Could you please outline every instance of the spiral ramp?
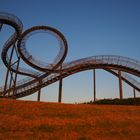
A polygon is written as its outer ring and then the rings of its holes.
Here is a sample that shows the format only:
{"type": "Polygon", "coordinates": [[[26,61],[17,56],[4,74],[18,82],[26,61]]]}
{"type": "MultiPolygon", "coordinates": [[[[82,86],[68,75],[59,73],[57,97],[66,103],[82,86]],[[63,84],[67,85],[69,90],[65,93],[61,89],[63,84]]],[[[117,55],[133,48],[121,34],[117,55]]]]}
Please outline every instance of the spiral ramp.
{"type": "Polygon", "coordinates": [[[13,27],[15,31],[5,43],[1,54],[1,58],[9,73],[11,72],[20,75],[28,76],[29,77],[15,82],[9,86],[9,82],[6,87],[0,87],[0,93],[1,97],[15,98],[19,98],[27,96],[36,92],[40,90],[40,89],[71,75],[83,71],[93,69],[102,69],[107,71],[117,77],[119,77],[118,71],[121,71],[121,76],[122,80],[138,91],[140,91],[140,83],[138,82],[129,75],[127,74],[131,74],[135,76],[140,77],[140,61],[139,61],[125,57],[120,56],[108,55],[103,55],[84,58],[65,63],[63,63],[66,57],[68,49],[67,41],[66,40],[62,33],[58,31],[58,30],[48,26],[36,26],[29,29],[23,32],[23,26],[21,21],[17,17],[12,15],[8,13],[0,13],[0,30],[2,29],[3,25],[7,25],[13,27]],[[29,37],[34,34],[40,32],[45,32],[51,34],[56,37],[59,43],[59,52],[58,54],[51,64],[40,61],[35,58],[30,54],[26,48],[26,42],[29,37]],[[35,70],[26,69],[18,66],[12,65],[12,50],[10,57],[8,52],[11,48],[16,49],[19,61],[21,59],[27,64],[35,70]]]}

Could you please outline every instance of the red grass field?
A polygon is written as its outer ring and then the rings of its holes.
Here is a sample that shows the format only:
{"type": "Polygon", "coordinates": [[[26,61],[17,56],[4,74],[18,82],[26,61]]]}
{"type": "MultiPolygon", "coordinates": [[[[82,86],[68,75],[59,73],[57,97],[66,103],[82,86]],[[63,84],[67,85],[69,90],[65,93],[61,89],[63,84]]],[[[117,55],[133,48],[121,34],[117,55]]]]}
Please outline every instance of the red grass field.
{"type": "Polygon", "coordinates": [[[0,140],[12,140],[16,139],[21,140],[76,140],[133,140],[140,140],[140,106],[126,106],[104,105],[91,105],[81,104],[77,105],[69,104],[46,103],[40,102],[41,103],[36,102],[8,100],[0,99],[0,140]]]}

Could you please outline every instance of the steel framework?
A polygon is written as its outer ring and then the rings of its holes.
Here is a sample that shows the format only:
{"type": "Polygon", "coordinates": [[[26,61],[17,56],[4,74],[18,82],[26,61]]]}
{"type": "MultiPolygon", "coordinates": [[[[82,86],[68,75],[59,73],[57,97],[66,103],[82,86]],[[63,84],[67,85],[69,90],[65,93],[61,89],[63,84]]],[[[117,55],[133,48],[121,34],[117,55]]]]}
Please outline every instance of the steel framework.
{"type": "Polygon", "coordinates": [[[49,85],[59,80],[59,89],[58,102],[61,102],[62,96],[62,88],[63,78],[82,71],[93,69],[94,93],[93,92],[95,102],[96,98],[96,80],[95,69],[102,69],[107,71],[118,77],[119,81],[120,95],[120,99],[124,98],[123,97],[122,84],[122,80],[134,88],[134,99],[136,96],[135,90],[140,91],[140,83],[138,82],[129,75],[127,73],[140,77],[140,61],[121,56],[107,55],[103,55],[84,58],[65,63],[63,63],[67,54],[68,48],[67,42],[65,38],[61,32],[54,28],[47,26],[36,26],[29,29],[23,32],[23,25],[19,18],[15,16],[8,13],[4,13],[0,12],[0,32],[5,24],[12,27],[16,30],[5,43],[2,50],[1,57],[3,62],[7,69],[7,72],[4,86],[0,87],[0,97],[16,98],[20,98],[34,93],[38,91],[38,96],[37,100],[40,101],[41,88],[49,85]],[[59,43],[59,52],[55,59],[54,59],[52,63],[47,63],[40,61],[35,58],[27,51],[26,46],[26,42],[28,38],[32,35],[41,32],[48,33],[56,37],[59,43]],[[19,66],[21,59],[27,64],[35,70],[26,69],[19,66]],[[17,80],[17,75],[23,75],[28,77],[21,80],[17,80]],[[13,55],[15,51],[16,55],[16,60],[13,60],[13,55]]]}

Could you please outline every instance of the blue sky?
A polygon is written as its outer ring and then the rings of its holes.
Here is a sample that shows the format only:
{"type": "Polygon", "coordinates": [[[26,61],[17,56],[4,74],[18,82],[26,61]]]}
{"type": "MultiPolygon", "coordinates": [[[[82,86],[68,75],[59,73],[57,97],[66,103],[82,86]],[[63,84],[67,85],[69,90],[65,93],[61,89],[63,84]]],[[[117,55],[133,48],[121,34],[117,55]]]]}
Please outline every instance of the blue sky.
{"type": "MultiPolygon", "coordinates": [[[[13,1],[5,0],[0,0],[0,11],[4,12],[8,12],[13,14],[20,18],[24,26],[24,30],[36,25],[44,25],[51,26],[56,28],[64,34],[68,42],[68,53],[66,61],[69,61],[85,57],[97,55],[119,55],[129,57],[135,59],[140,60],[140,54],[139,56],[140,48],[140,0],[23,0],[11,0],[13,1]]],[[[62,102],[80,102],[90,100],[93,98],[92,84],[92,70],[89,71],[81,72],[65,79],[64,80],[63,91],[63,95],[62,102]]],[[[118,85],[118,81],[115,77],[108,73],[101,70],[97,70],[97,98],[111,98],[118,97],[119,93],[118,85]]],[[[47,36],[41,34],[37,36],[38,40],[33,36],[28,40],[27,47],[34,56],[47,61],[46,55],[50,55],[55,48],[51,49],[46,46],[45,37],[47,36]]],[[[57,101],[58,83],[54,84],[42,90],[41,100],[46,101],[57,101]]],[[[127,97],[132,97],[132,89],[123,82],[124,96],[127,97]]],[[[7,31],[3,32],[3,34],[0,33],[0,37],[8,37],[8,30],[11,29],[6,29],[7,31]]],[[[23,99],[30,99],[35,100],[37,95],[33,95],[23,99]]],[[[1,50],[4,41],[2,41],[1,46],[1,50]]]]}

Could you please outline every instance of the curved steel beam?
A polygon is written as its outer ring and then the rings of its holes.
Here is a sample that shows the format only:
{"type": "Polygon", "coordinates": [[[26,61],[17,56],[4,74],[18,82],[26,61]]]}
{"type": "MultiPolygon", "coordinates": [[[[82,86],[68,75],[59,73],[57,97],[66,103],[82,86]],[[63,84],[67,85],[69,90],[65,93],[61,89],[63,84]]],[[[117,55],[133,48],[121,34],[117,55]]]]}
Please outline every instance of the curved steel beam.
{"type": "Polygon", "coordinates": [[[46,72],[50,71],[49,72],[54,70],[60,66],[63,62],[67,54],[68,47],[67,42],[65,38],[62,33],[57,30],[57,29],[47,26],[36,26],[34,27],[33,27],[27,30],[23,33],[18,41],[18,51],[21,57],[24,61],[26,63],[32,67],[40,71],[46,72]],[[60,49],[58,54],[54,60],[53,59],[53,63],[49,64],[46,63],[41,61],[41,62],[36,59],[30,54],[29,53],[26,48],[26,40],[33,34],[37,33],[39,32],[45,32],[51,34],[56,37],[59,43],[59,47],[60,49]]]}
{"type": "Polygon", "coordinates": [[[0,24],[5,24],[10,26],[14,28],[15,30],[15,31],[5,43],[2,50],[1,57],[3,62],[6,67],[15,73],[18,73],[19,74],[28,76],[36,78],[38,76],[34,76],[36,75],[36,72],[35,71],[27,70],[29,69],[19,68],[18,72],[16,69],[16,67],[15,67],[10,64],[10,60],[8,56],[8,52],[10,48],[14,45],[16,45],[16,42],[21,35],[22,34],[22,30],[23,26],[21,21],[20,20],[20,19],[13,15],[12,14],[0,12],[0,24]]]}

